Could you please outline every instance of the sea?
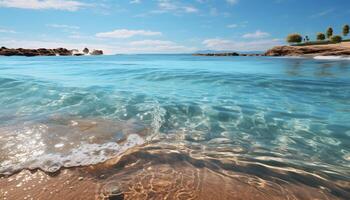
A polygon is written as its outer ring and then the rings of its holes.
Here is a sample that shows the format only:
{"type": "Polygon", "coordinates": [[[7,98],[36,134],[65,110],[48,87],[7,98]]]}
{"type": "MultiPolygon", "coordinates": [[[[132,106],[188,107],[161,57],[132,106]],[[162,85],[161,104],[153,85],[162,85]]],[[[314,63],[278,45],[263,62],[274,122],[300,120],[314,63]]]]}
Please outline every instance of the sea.
{"type": "MultiPolygon", "coordinates": [[[[21,171],[38,169],[51,174],[62,169],[100,164],[138,148],[158,149],[153,158],[148,154],[137,154],[142,160],[172,165],[186,161],[192,169],[206,168],[227,178],[235,178],[233,174],[240,174],[239,180],[258,188],[263,184],[272,185],[276,188],[289,188],[299,186],[312,189],[313,193],[322,194],[318,199],[326,199],[330,196],[341,199],[350,199],[350,60],[333,58],[263,57],[210,57],[181,54],[130,55],[29,57],[0,57],[0,175],[10,176],[21,171]]],[[[298,199],[297,191],[290,195],[298,199]]]]}

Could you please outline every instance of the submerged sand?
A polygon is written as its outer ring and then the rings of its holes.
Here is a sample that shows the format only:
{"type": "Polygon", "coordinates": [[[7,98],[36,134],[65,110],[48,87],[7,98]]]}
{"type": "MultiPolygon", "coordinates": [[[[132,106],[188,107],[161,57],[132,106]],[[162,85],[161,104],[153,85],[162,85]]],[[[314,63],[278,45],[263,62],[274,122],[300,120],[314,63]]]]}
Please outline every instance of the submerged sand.
{"type": "Polygon", "coordinates": [[[23,170],[15,175],[0,178],[0,198],[5,200],[20,199],[101,199],[215,199],[246,200],[301,199],[333,199],[345,199],[350,196],[350,183],[345,181],[329,182],[319,175],[293,170],[282,170],[265,166],[252,162],[237,161],[233,159],[209,158],[197,156],[183,146],[177,146],[161,144],[148,144],[141,147],[133,148],[121,156],[107,161],[101,164],[82,167],[66,168],[54,173],[46,173],[40,170],[23,170]]]}
{"type": "Polygon", "coordinates": [[[318,170],[314,167],[301,166],[286,160],[261,156],[257,157],[245,156],[247,150],[226,138],[216,138],[204,143],[200,134],[185,135],[181,133],[154,134],[147,128],[133,121],[118,123],[110,120],[94,119],[77,119],[56,118],[34,124],[27,124],[26,127],[41,127],[39,144],[31,132],[20,126],[15,127],[9,126],[1,129],[3,137],[2,145],[10,145],[7,151],[0,152],[0,157],[4,163],[15,162],[11,165],[16,167],[4,168],[0,180],[0,199],[7,200],[28,199],[38,200],[85,199],[190,199],[267,200],[282,199],[290,200],[329,199],[347,199],[350,195],[350,183],[347,170],[341,168],[337,171],[318,170]],[[83,146],[85,150],[72,155],[81,145],[81,141],[85,142],[83,146]],[[105,142],[114,142],[116,146],[112,145],[111,149],[103,147],[105,142]],[[96,148],[86,150],[86,144],[97,144],[96,148]],[[90,160],[103,156],[100,162],[90,160]],[[153,139],[140,140],[151,135],[153,139]],[[44,152],[38,155],[34,152],[44,152]]]}

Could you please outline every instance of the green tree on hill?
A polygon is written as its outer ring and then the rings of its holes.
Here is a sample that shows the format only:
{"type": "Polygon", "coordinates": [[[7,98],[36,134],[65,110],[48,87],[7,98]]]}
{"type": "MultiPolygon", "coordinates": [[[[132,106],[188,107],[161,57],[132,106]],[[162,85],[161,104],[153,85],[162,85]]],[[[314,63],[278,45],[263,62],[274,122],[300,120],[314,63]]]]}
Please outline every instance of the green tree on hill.
{"type": "Polygon", "coordinates": [[[330,26],[327,30],[327,33],[326,31],[327,38],[331,38],[329,37],[333,36],[333,30],[330,26]]]}
{"type": "Polygon", "coordinates": [[[298,43],[302,42],[302,38],[303,39],[301,35],[296,33],[288,35],[286,41],[289,43],[298,43]]]}
{"type": "Polygon", "coordinates": [[[326,38],[324,33],[318,33],[317,36],[317,40],[320,41],[324,41],[325,39],[326,38]]]}
{"type": "Polygon", "coordinates": [[[349,33],[349,29],[350,29],[349,25],[344,25],[343,28],[343,36],[347,36],[349,33]]]}
{"type": "Polygon", "coordinates": [[[334,43],[338,43],[342,42],[342,37],[338,35],[334,35],[336,36],[332,36],[330,39],[330,41],[334,43]]]}

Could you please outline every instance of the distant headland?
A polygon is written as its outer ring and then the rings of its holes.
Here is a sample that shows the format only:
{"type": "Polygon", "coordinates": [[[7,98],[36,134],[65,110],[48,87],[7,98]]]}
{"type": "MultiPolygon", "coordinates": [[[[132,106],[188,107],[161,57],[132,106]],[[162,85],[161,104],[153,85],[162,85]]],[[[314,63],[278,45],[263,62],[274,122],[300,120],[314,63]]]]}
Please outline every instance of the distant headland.
{"type": "Polygon", "coordinates": [[[295,33],[291,34],[287,36],[286,41],[291,45],[287,46],[278,46],[268,50],[264,55],[267,56],[350,56],[350,39],[343,39],[348,36],[350,27],[348,25],[344,25],[342,29],[342,35],[335,35],[332,27],[328,28],[325,33],[320,32],[316,34],[316,41],[310,41],[309,35],[302,36],[301,34],[295,33]]]}
{"type": "Polygon", "coordinates": [[[84,48],[81,53],[78,49],[69,50],[65,48],[57,48],[51,49],[43,48],[33,49],[15,48],[11,48],[1,47],[0,50],[0,56],[25,56],[29,57],[36,56],[73,56],[94,55],[103,55],[103,51],[101,50],[94,50],[90,51],[88,48],[84,48]]]}
{"type": "Polygon", "coordinates": [[[291,34],[287,36],[286,41],[290,45],[278,46],[274,47],[268,50],[264,53],[258,54],[260,53],[243,54],[235,52],[216,52],[196,53],[192,55],[197,56],[303,56],[307,57],[320,56],[350,56],[350,39],[343,39],[348,36],[350,27],[348,25],[344,25],[342,31],[342,36],[333,34],[333,28],[329,27],[326,31],[326,33],[316,33],[316,41],[311,41],[308,35],[302,36],[301,34],[295,33],[291,34]]]}

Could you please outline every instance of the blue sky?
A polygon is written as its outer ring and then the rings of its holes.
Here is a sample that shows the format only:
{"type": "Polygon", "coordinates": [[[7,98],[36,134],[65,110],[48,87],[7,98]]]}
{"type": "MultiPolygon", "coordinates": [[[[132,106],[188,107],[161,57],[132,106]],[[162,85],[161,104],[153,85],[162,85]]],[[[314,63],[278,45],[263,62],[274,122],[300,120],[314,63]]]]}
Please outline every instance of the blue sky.
{"type": "Polygon", "coordinates": [[[340,34],[342,26],[346,23],[350,24],[350,0],[215,0],[102,0],[98,1],[80,0],[0,0],[0,46],[33,48],[44,47],[51,48],[55,47],[80,48],[86,47],[102,49],[109,53],[183,53],[204,50],[261,51],[276,45],[284,44],[284,39],[288,33],[298,32],[313,38],[317,32],[325,31],[328,26],[332,26],[336,33],[340,34]]]}

